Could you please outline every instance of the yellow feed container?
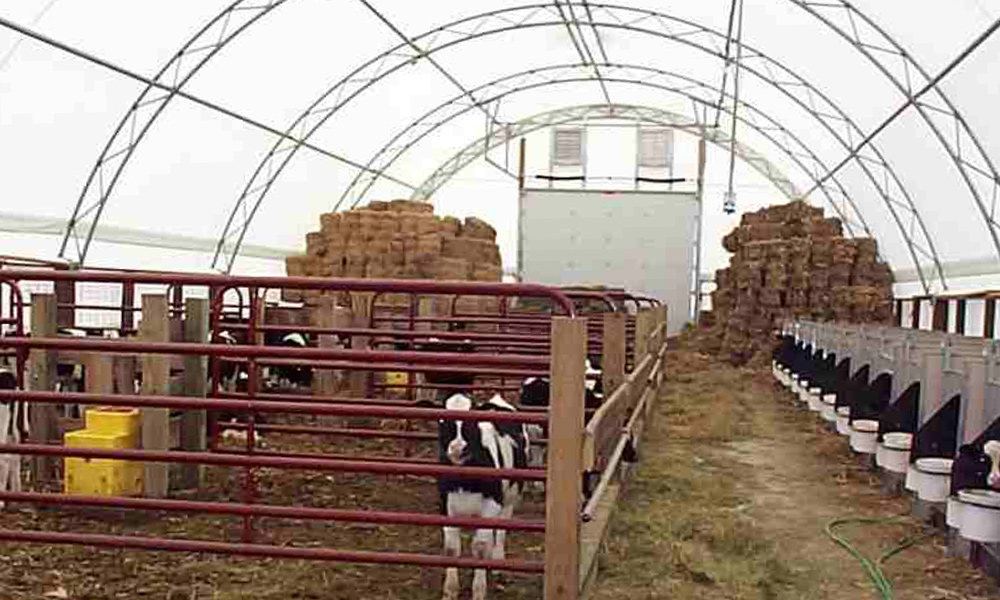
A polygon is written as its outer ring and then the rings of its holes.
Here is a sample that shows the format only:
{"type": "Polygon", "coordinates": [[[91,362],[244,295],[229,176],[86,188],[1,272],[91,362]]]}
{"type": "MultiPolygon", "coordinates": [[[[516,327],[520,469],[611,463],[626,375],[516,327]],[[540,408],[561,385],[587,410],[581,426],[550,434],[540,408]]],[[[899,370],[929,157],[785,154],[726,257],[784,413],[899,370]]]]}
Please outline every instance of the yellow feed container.
{"type": "MultiPolygon", "coordinates": [[[[65,458],[65,475],[64,480],[65,492],[69,494],[105,496],[141,496],[144,489],[144,466],[143,462],[106,459],[69,458],[65,458]]],[[[101,407],[87,410],[85,417],[86,429],[65,434],[66,447],[106,449],[137,449],[140,445],[140,414],[138,410],[101,407]]]]}

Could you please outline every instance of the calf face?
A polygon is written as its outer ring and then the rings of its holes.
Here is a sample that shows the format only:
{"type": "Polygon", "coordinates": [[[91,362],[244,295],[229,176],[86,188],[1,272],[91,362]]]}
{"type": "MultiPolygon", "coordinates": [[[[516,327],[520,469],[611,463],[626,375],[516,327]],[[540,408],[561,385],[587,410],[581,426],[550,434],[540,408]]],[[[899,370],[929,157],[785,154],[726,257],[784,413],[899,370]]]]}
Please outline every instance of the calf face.
{"type": "Polygon", "coordinates": [[[991,463],[987,483],[991,488],[1000,488],[1000,441],[990,440],[984,444],[983,450],[984,454],[988,457],[991,463]]]}

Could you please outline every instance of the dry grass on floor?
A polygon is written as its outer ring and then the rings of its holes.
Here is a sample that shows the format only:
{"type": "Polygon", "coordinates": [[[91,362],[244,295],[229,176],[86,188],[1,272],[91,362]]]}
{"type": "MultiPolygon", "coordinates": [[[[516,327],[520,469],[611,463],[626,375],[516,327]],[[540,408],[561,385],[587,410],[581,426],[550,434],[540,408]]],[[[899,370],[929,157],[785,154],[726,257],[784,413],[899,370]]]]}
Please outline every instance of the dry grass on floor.
{"type": "Polygon", "coordinates": [[[670,353],[670,392],[662,398],[643,453],[641,465],[629,485],[627,496],[612,531],[607,553],[602,557],[600,582],[593,599],[702,598],[709,589],[716,598],[775,598],[779,589],[794,589],[793,576],[778,548],[759,527],[744,515],[746,505],[735,484],[737,464],[707,449],[748,437],[753,433],[751,411],[754,395],[743,372],[717,366],[695,355],[670,353]]]}
{"type": "MultiPolygon", "coordinates": [[[[874,590],[861,565],[826,537],[822,528],[834,518],[855,516],[888,517],[908,512],[907,498],[887,498],[880,493],[875,476],[861,468],[840,437],[826,432],[813,414],[803,410],[785,393],[776,389],[766,369],[737,369],[683,348],[670,351],[668,393],[657,406],[657,416],[640,451],[641,459],[612,527],[592,600],[632,599],[847,600],[874,598],[874,590]]],[[[896,587],[896,600],[978,600],[995,596],[996,586],[962,560],[946,557],[943,537],[937,533],[891,559],[883,569],[896,587]]],[[[909,520],[863,529],[852,524],[840,530],[867,556],[875,557],[909,537],[926,531],[918,521],[909,520]]]]}

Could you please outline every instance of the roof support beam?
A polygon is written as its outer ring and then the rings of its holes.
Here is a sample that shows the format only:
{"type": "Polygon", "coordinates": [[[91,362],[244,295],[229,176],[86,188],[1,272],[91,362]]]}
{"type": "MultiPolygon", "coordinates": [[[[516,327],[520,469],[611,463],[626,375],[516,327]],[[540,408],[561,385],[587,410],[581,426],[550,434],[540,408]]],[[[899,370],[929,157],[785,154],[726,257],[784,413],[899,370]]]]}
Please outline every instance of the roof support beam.
{"type": "Polygon", "coordinates": [[[815,184],[805,195],[808,195],[850,162],[881,133],[886,129],[909,108],[915,105],[919,99],[932,90],[970,56],[1000,28],[1000,18],[998,18],[935,77],[922,88],[910,97],[850,151],[848,155],[815,184]]]}
{"type": "MultiPolygon", "coordinates": [[[[584,37],[582,29],[573,9],[572,1],[566,1],[566,8],[569,12],[569,18],[564,10],[563,5],[557,0],[552,0],[566,26],[567,31],[576,50],[582,62],[592,64],[594,73],[603,93],[605,100],[608,105],[612,104],[610,94],[606,84],[597,65],[593,55],[584,37]],[[573,30],[573,26],[575,26],[579,37],[579,41],[573,30]]],[[[589,15],[589,5],[587,11],[589,15]]]]}
{"type": "Polygon", "coordinates": [[[358,0],[368,9],[382,22],[390,29],[417,54],[416,58],[426,60],[430,64],[456,87],[464,93],[466,97],[486,115],[487,119],[492,121],[497,125],[501,125],[489,111],[473,96],[471,92],[437,61],[422,49],[409,37],[396,26],[382,13],[373,6],[369,0],[358,0]]]}
{"type": "MultiPolygon", "coordinates": [[[[218,113],[297,144],[332,159],[360,170],[366,170],[365,166],[304,140],[299,139],[259,121],[216,103],[191,94],[171,86],[166,85],[65,43],[60,42],[31,29],[0,16],[0,26],[91,63],[102,67],[125,77],[183,98],[218,113]]],[[[105,203],[101,203],[90,208],[96,212],[93,219],[89,224],[83,247],[79,249],[81,262],[84,258],[94,235],[94,226],[99,219],[105,203]]],[[[78,225],[83,224],[90,211],[74,216],[67,225],[67,230],[75,232],[78,225]]],[[[397,183],[412,190],[415,186],[393,177],[397,183]]],[[[60,255],[64,255],[69,239],[69,234],[64,240],[60,255]]]]}

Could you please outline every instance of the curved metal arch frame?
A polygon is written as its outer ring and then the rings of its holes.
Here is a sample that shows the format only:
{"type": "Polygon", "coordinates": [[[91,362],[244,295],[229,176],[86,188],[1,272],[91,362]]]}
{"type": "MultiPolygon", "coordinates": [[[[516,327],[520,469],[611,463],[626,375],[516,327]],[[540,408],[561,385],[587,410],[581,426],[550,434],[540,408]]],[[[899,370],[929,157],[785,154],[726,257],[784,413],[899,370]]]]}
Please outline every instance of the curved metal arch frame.
{"type": "MultiPolygon", "coordinates": [[[[912,104],[944,149],[965,182],[988,230],[996,252],[1000,257],[1000,222],[998,218],[998,200],[1000,196],[1000,174],[980,141],[961,113],[937,82],[932,89],[939,103],[918,100],[912,104]],[[950,120],[954,128],[954,136],[946,136],[931,114],[950,120]],[[987,184],[991,205],[987,208],[976,180],[987,184]],[[979,165],[969,159],[969,149],[972,149],[979,165]]],[[[835,32],[872,63],[899,91],[904,101],[909,101],[916,91],[931,83],[933,78],[922,64],[882,27],[860,10],[845,0],[789,0],[835,32]],[[833,11],[843,12],[849,24],[849,29],[837,24],[826,13],[833,11]],[[887,57],[898,59],[901,64],[894,69],[887,57]],[[914,82],[914,75],[919,76],[919,80],[914,82]],[[878,55],[872,49],[878,49],[878,55]]]]}
{"type": "MultiPolygon", "coordinates": [[[[378,178],[378,172],[389,167],[402,155],[438,128],[472,109],[472,106],[457,104],[462,96],[450,100],[430,111],[412,123],[378,151],[367,164],[368,172],[376,175],[365,179],[364,189],[360,191],[351,206],[356,206],[364,197],[378,178]],[[438,111],[453,106],[458,107],[457,111],[435,121],[430,121],[438,111]]],[[[803,155],[815,165],[824,165],[805,144],[774,119],[752,105],[742,102],[739,105],[768,121],[767,126],[758,124],[753,118],[740,120],[764,136],[780,150],[789,156],[814,183],[820,182],[815,172],[800,161],[803,155]],[[783,136],[785,144],[780,143],[766,132],[777,129],[783,136]],[[789,141],[800,147],[802,154],[791,151],[789,141]]],[[[495,80],[471,91],[477,94],[488,88],[502,90],[491,96],[485,96],[485,102],[497,101],[511,94],[551,84],[593,80],[582,75],[574,79],[562,79],[548,75],[550,70],[578,70],[584,73],[588,64],[573,64],[539,68],[495,80]]],[[[697,103],[714,106],[712,99],[720,96],[720,90],[696,79],[658,69],[634,65],[597,64],[605,73],[605,81],[643,84],[670,92],[677,92],[678,88],[655,84],[648,80],[633,79],[625,80],[607,75],[609,69],[614,68],[648,73],[650,79],[659,76],[679,80],[685,96],[697,103]],[[709,95],[705,98],[695,96],[689,92],[697,87],[709,95]]],[[[433,175],[414,191],[413,198],[429,198],[451,175],[438,182],[433,175]]],[[[871,232],[861,212],[837,180],[837,191],[846,199],[859,219],[866,234],[870,236],[871,232]]],[[[830,204],[846,224],[853,236],[851,221],[830,195],[829,190],[820,186],[830,204]]],[[[363,179],[359,173],[333,209],[338,210],[351,192],[363,179]]],[[[869,169],[863,170],[884,199],[889,200],[880,182],[869,169]]],[[[849,143],[830,131],[846,149],[849,143]]],[[[905,242],[909,244],[905,231],[901,231],[905,242]]],[[[732,116],[732,112],[723,107],[722,111],[732,116]]],[[[501,134],[504,139],[512,139],[507,134],[501,134]]],[[[781,189],[781,182],[772,181],[781,189]]],[[[820,166],[822,170],[830,171],[826,166],[820,166]]],[[[927,281],[922,279],[926,290],[927,281]]],[[[915,265],[919,264],[913,255],[915,265]]],[[[731,96],[722,94],[725,99],[731,96]]],[[[760,171],[767,176],[767,171],[760,171]]]]}
{"type": "MultiPolygon", "coordinates": [[[[956,107],[937,85],[932,88],[944,104],[944,108],[924,102],[914,104],[947,152],[967,183],[999,253],[1000,247],[997,236],[996,206],[1000,177],[980,141],[956,107]],[[952,119],[955,126],[955,146],[951,145],[928,114],[928,109],[952,119]],[[973,179],[987,180],[994,203],[988,211],[973,179]],[[959,150],[964,139],[973,146],[984,167],[965,159],[959,150]]],[[[930,78],[923,66],[871,18],[844,0],[789,0],[838,33],[889,77],[905,96],[913,84],[909,76],[911,69],[929,83],[930,78]],[[907,86],[902,86],[898,77],[891,76],[890,68],[868,50],[874,46],[903,60],[907,86]],[[849,32],[821,14],[821,10],[841,10],[847,13],[851,28],[849,32]],[[854,16],[871,29],[867,34],[879,36],[891,49],[865,42],[863,31],[858,28],[854,16]]],[[[132,138],[123,150],[110,151],[116,140],[129,121],[138,122],[138,111],[143,105],[147,89],[122,120],[105,147],[98,162],[98,167],[93,170],[68,223],[60,254],[64,256],[70,239],[77,238],[80,265],[84,262],[91,237],[113,188],[103,191],[104,166],[123,155],[130,156],[141,138],[132,138]],[[82,219],[96,209],[96,215],[81,251],[76,230],[82,219]],[[87,192],[96,177],[102,188],[98,202],[84,209],[87,192]]],[[[209,49],[208,56],[197,64],[197,70],[227,43],[263,15],[288,0],[268,0],[266,4],[254,5],[248,0],[237,0],[202,28],[157,75],[157,80],[167,73],[173,64],[180,73],[181,57],[209,49]],[[232,18],[239,11],[258,12],[230,35],[226,31],[232,18]],[[219,39],[203,46],[194,44],[219,23],[223,23],[219,39]]],[[[143,135],[174,94],[152,99],[147,104],[160,104],[152,118],[141,128],[143,135]]],[[[124,165],[119,165],[111,181],[116,182],[124,165]]],[[[591,6],[584,2],[584,6],[591,21],[591,6]]],[[[438,28],[438,34],[446,28],[438,28]]]]}
{"type": "MultiPolygon", "coordinates": [[[[752,105],[741,103],[742,110],[751,112],[749,117],[737,115],[737,119],[761,135],[787,156],[808,177],[816,183],[815,171],[802,161],[806,159],[823,170],[825,163],[817,156],[794,134],[766,113],[752,105]],[[777,140],[770,131],[777,131],[784,139],[777,140]],[[763,125],[757,119],[765,120],[763,125]]],[[[369,164],[373,171],[388,167],[421,140],[442,126],[474,109],[466,105],[463,109],[440,121],[424,125],[425,116],[414,122],[379,151],[369,164]],[[394,144],[407,132],[415,132],[416,137],[400,147],[394,144]],[[394,145],[396,152],[377,167],[373,166],[377,157],[387,154],[394,145]]],[[[604,74],[605,82],[639,85],[682,96],[696,105],[715,107],[712,99],[719,96],[719,89],[699,81],[681,76],[675,76],[682,81],[678,87],[637,79],[621,78],[604,74]],[[690,92],[695,86],[705,91],[705,98],[690,92]]],[[[592,65],[577,64],[535,69],[532,75],[544,75],[548,69],[580,69],[579,76],[563,78],[556,77],[516,86],[506,86],[509,79],[523,77],[523,72],[498,81],[507,89],[489,99],[494,102],[511,95],[554,85],[593,81],[586,73],[592,65]]],[[[738,154],[757,157],[751,165],[769,179],[791,200],[801,200],[801,193],[787,176],[756,152],[744,146],[737,149],[738,154]]],[[[438,180],[433,175],[415,190],[412,199],[429,199],[453,174],[438,180]]],[[[841,218],[853,236],[855,223],[829,194],[829,190],[824,189],[828,202],[841,218]]],[[[851,206],[865,235],[871,235],[870,228],[856,205],[851,202],[851,206]]],[[[701,137],[716,144],[729,146],[730,138],[710,135],[702,131],[701,137]]],[[[352,208],[358,205],[377,180],[373,179],[365,183],[365,187],[352,204],[352,208]]],[[[612,114],[616,108],[635,110],[632,105],[617,104],[605,105],[612,114]]],[[[517,138],[504,129],[497,133],[502,140],[517,138]]],[[[835,180],[838,192],[844,197],[849,196],[840,182],[835,180]]],[[[349,193],[349,188],[334,208],[339,209],[349,193]]],[[[689,124],[705,127],[695,118],[689,124]]],[[[627,66],[631,70],[641,70],[643,67],[627,66]]],[[[727,115],[734,115],[729,109],[722,108],[727,115]]],[[[598,63],[598,67],[607,68],[602,64],[598,63]]],[[[352,186],[360,182],[357,178],[352,186]]],[[[675,74],[660,72],[670,76],[675,74]]]]}
{"type": "MultiPolygon", "coordinates": [[[[136,149],[176,93],[163,93],[152,85],[147,85],[140,93],[120,121],[103,148],[83,187],[65,230],[59,253],[60,257],[65,259],[71,241],[75,241],[78,265],[84,263],[105,206],[136,149]],[[95,215],[88,223],[81,247],[78,228],[91,213],[95,215]]],[[[196,32],[163,66],[152,79],[159,84],[170,80],[172,89],[180,90],[215,56],[227,45],[252,25],[289,0],[235,0],[196,32]]]]}
{"type": "MultiPolygon", "coordinates": [[[[323,94],[300,115],[289,129],[293,130],[314,116],[317,120],[308,133],[303,126],[302,137],[307,139],[343,106],[363,91],[407,64],[424,56],[462,42],[497,33],[540,26],[565,26],[565,21],[552,12],[552,6],[535,4],[494,11],[466,18],[419,35],[409,43],[400,44],[362,65],[323,94]],[[425,46],[421,55],[409,55],[405,50],[416,42],[426,40],[435,45],[425,46]],[[489,32],[484,25],[487,20],[496,20],[500,27],[489,32]],[[540,15],[553,17],[549,22],[531,22],[540,15]],[[524,13],[520,20],[510,18],[509,13],[524,13]],[[331,107],[324,104],[332,96],[335,102],[331,107]],[[445,35],[452,36],[442,43],[436,43],[445,35]],[[391,57],[396,62],[386,67],[391,57]],[[461,26],[469,27],[468,33],[461,26]]],[[[249,225],[274,182],[296,153],[298,146],[283,147],[283,140],[277,143],[258,166],[230,214],[230,218],[219,240],[213,268],[223,255],[228,255],[227,266],[231,267],[249,225]],[[233,233],[232,226],[242,209],[244,222],[233,233]],[[244,209],[250,195],[257,196],[251,211],[244,209]],[[267,172],[267,182],[257,184],[257,178],[267,172]],[[273,168],[272,160],[281,155],[279,166],[273,168]]],[[[605,27],[652,34],[692,46],[722,59],[718,50],[710,50],[691,41],[697,35],[724,40],[721,33],[695,23],[653,11],[613,5],[591,3],[592,12],[608,16],[612,22],[589,21],[591,28],[605,27]],[[665,32],[637,28],[633,23],[651,21],[662,27],[665,32]],[[672,32],[667,22],[677,23],[688,28],[682,35],[672,32]],[[618,16],[615,11],[640,16],[628,21],[618,16]]],[[[856,157],[856,162],[870,175],[870,166],[882,168],[887,184],[892,181],[904,198],[896,200],[877,186],[907,245],[925,288],[929,288],[917,252],[933,260],[942,287],[947,286],[937,253],[923,220],[909,195],[885,159],[875,150],[875,157],[856,157]],[[926,249],[915,241],[897,212],[897,208],[909,211],[910,229],[922,236],[926,249]]],[[[825,123],[831,131],[843,126],[849,136],[862,130],[827,97],[785,66],[744,44],[745,60],[764,60],[768,76],[746,68],[768,83],[793,96],[804,95],[800,105],[813,107],[808,112],[825,123]],[[775,75],[775,69],[788,79],[775,75]]]]}
{"type": "MultiPolygon", "coordinates": [[[[421,191],[430,194],[441,187],[456,174],[490,150],[513,140],[544,128],[556,126],[564,123],[591,120],[621,120],[650,123],[674,127],[683,127],[698,133],[692,133],[728,151],[733,142],[722,130],[708,127],[698,120],[676,112],[645,106],[605,103],[565,107],[537,114],[511,123],[496,134],[484,136],[460,150],[434,171],[420,186],[421,191]]],[[[769,180],[790,200],[802,199],[796,185],[763,155],[737,140],[735,144],[736,153],[749,165],[769,180]]],[[[415,199],[426,199],[425,195],[411,197],[415,199]]],[[[543,85],[555,85],[561,81],[543,85]]]]}

